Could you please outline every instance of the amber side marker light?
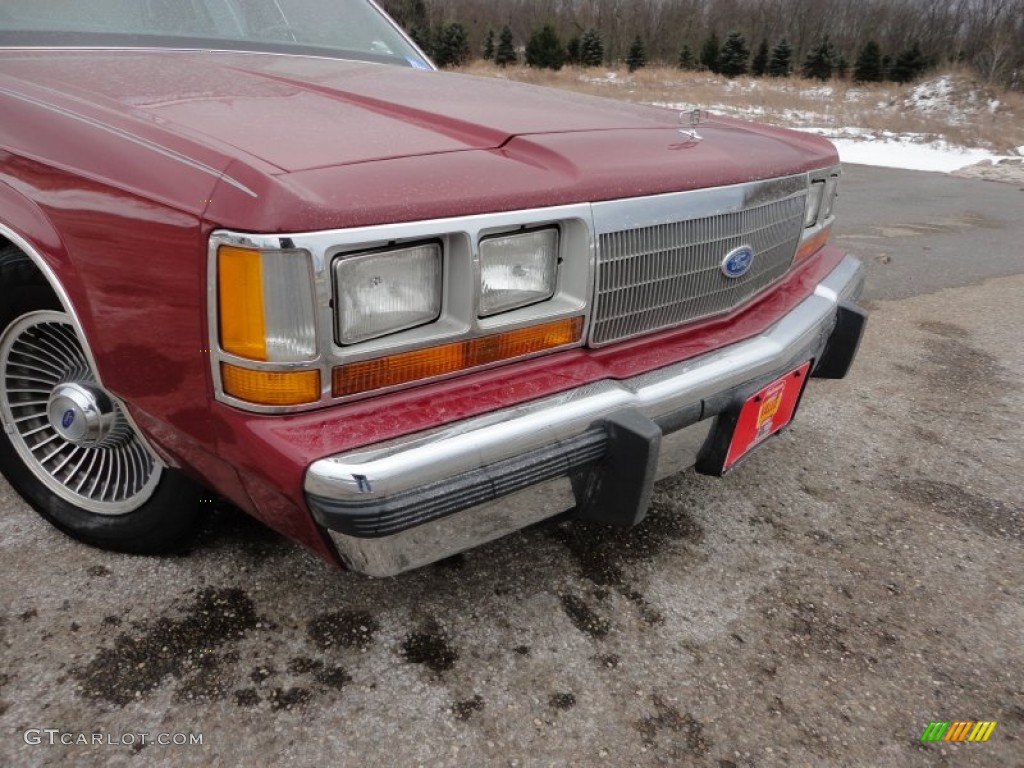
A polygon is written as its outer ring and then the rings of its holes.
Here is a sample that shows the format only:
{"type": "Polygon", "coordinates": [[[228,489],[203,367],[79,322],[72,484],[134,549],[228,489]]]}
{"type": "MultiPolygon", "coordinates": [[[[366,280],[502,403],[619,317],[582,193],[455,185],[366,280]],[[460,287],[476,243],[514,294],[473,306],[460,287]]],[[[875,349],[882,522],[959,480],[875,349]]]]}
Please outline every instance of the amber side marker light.
{"type": "Polygon", "coordinates": [[[831,224],[825,226],[817,233],[800,244],[794,258],[794,263],[800,263],[819,250],[827,243],[831,236],[831,224]]]}
{"type": "Polygon", "coordinates": [[[225,351],[254,360],[267,360],[266,336],[263,293],[262,257],[259,251],[222,245],[218,250],[218,298],[221,344],[225,351]]]}
{"type": "Polygon", "coordinates": [[[424,379],[531,354],[576,342],[581,338],[584,320],[581,316],[487,336],[340,366],[333,369],[332,388],[334,396],[344,396],[424,379]]]}
{"type": "Polygon", "coordinates": [[[318,370],[284,371],[256,371],[221,362],[221,379],[224,392],[230,396],[256,404],[272,406],[288,406],[312,403],[320,400],[320,374],[318,370]]]}

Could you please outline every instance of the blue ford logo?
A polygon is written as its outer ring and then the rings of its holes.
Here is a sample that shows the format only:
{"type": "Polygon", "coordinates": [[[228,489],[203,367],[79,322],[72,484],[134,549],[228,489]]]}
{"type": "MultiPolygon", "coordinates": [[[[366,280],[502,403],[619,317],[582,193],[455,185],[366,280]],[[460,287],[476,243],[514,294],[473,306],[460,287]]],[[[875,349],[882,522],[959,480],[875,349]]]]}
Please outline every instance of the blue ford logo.
{"type": "Polygon", "coordinates": [[[71,426],[75,419],[75,412],[71,409],[69,409],[64,412],[61,421],[63,429],[67,429],[71,426]]]}
{"type": "Polygon", "coordinates": [[[746,274],[752,267],[755,255],[754,250],[749,245],[743,245],[733,250],[727,254],[723,260],[721,267],[722,272],[729,278],[739,278],[746,274]]]}

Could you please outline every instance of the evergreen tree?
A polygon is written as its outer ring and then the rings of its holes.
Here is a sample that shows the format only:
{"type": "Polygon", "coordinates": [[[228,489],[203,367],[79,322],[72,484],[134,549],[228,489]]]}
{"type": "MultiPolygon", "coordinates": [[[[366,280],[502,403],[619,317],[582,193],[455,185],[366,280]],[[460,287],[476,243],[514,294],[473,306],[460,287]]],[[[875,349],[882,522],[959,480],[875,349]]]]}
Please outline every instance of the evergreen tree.
{"type": "Polygon", "coordinates": [[[502,29],[499,35],[498,47],[496,48],[494,62],[500,66],[504,67],[510,64],[517,64],[518,58],[514,45],[513,35],[510,28],[507,24],[502,29]]]}
{"type": "Polygon", "coordinates": [[[455,22],[440,27],[437,32],[434,56],[435,63],[441,67],[460,66],[469,59],[470,51],[468,31],[461,23],[455,22]]]}
{"type": "Polygon", "coordinates": [[[767,68],[767,73],[772,77],[788,77],[792,70],[792,61],[793,49],[786,39],[782,38],[774,47],[767,68]]]}
{"type": "Polygon", "coordinates": [[[581,58],[581,38],[577,35],[570,39],[566,46],[566,62],[571,65],[576,65],[580,64],[581,58]]]}
{"type": "Polygon", "coordinates": [[[638,34],[634,39],[629,49],[626,59],[629,72],[632,73],[646,65],[647,61],[647,54],[642,40],[638,34]]]}
{"type": "Polygon", "coordinates": [[[493,29],[489,29],[484,44],[482,54],[484,60],[492,61],[495,56],[495,37],[493,29]]]}
{"type": "Polygon", "coordinates": [[[928,64],[916,41],[910,48],[903,51],[899,54],[893,64],[889,75],[892,80],[899,83],[906,83],[915,79],[927,69],[928,64]]]}
{"type": "Polygon", "coordinates": [[[742,34],[736,30],[729,33],[719,55],[719,72],[730,79],[745,74],[748,69],[749,50],[742,34]]]}
{"type": "Polygon", "coordinates": [[[409,32],[410,36],[419,48],[429,56],[433,57],[435,53],[434,36],[428,26],[414,25],[409,28],[409,32]]]}
{"type": "Polygon", "coordinates": [[[805,78],[825,81],[831,78],[834,70],[836,57],[834,48],[827,35],[826,35],[819,44],[812,49],[806,58],[803,67],[802,73],[805,78]]]}
{"type": "Polygon", "coordinates": [[[417,45],[429,56],[433,56],[434,42],[430,27],[424,0],[405,0],[405,2],[389,2],[385,10],[404,28],[408,31],[410,36],[417,45]]]}
{"type": "Polygon", "coordinates": [[[853,77],[855,82],[881,82],[884,78],[880,46],[873,40],[868,40],[859,52],[855,63],[853,77]]]}
{"type": "Polygon", "coordinates": [[[683,70],[694,70],[698,68],[698,63],[696,58],[688,45],[684,44],[680,53],[678,61],[678,67],[683,70]]]}
{"type": "Polygon", "coordinates": [[[767,39],[763,38],[751,63],[751,74],[757,77],[763,77],[767,72],[769,60],[769,48],[767,39]]]}
{"type": "Polygon", "coordinates": [[[835,66],[835,73],[836,77],[842,80],[845,80],[849,71],[849,63],[843,54],[839,53],[835,66]]]}
{"type": "Polygon", "coordinates": [[[599,33],[595,29],[591,29],[584,33],[580,43],[580,63],[585,67],[592,67],[599,66],[603,63],[604,57],[603,41],[599,33]]]}
{"type": "Polygon", "coordinates": [[[703,67],[714,73],[718,73],[718,68],[720,52],[720,44],[716,33],[713,30],[703,45],[701,53],[700,62],[703,67]]]}
{"type": "Polygon", "coordinates": [[[532,68],[547,68],[558,71],[563,66],[565,59],[565,50],[555,28],[549,24],[545,24],[541,29],[535,30],[526,47],[526,63],[532,68]]]}

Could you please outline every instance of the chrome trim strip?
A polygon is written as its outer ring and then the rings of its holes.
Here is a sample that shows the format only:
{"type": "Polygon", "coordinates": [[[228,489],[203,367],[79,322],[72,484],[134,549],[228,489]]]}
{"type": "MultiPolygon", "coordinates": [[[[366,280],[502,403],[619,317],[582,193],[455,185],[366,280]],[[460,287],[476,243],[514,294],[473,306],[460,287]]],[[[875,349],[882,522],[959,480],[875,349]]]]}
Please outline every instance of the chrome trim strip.
{"type": "MultiPolygon", "coordinates": [[[[134,46],[59,46],[55,45],[45,46],[20,45],[0,47],[0,52],[44,52],[53,51],[57,52],[72,51],[122,52],[195,53],[215,53],[284,57],[332,61],[343,61],[376,66],[394,67],[400,65],[364,59],[335,56],[323,56],[307,53],[235,49],[172,47],[134,46]]],[[[424,62],[430,66],[431,71],[438,71],[436,66],[424,53],[424,62]]],[[[409,40],[415,51],[422,53],[421,49],[409,40]]]]}
{"type": "Polygon", "coordinates": [[[694,190],[644,197],[600,202],[592,204],[596,236],[626,230],[654,226],[738,211],[807,194],[808,174],[801,174],[729,186],[694,190]]]}
{"type": "Polygon", "coordinates": [[[437,71],[437,67],[427,54],[423,51],[407,32],[385,11],[376,0],[368,0],[371,6],[392,26],[396,33],[406,41],[415,51],[419,53],[425,63],[430,66],[432,71],[437,71]]]}
{"type": "Polygon", "coordinates": [[[855,295],[863,279],[863,265],[849,254],[821,283],[813,293],[764,333],[721,349],[623,381],[604,380],[566,392],[465,421],[425,436],[418,435],[388,444],[315,460],[307,470],[304,486],[309,495],[358,502],[404,492],[559,441],[576,437],[615,411],[631,407],[652,419],[691,407],[706,398],[774,371],[802,350],[823,343],[830,332],[838,303],[843,297],[855,295]]]}
{"type": "Polygon", "coordinates": [[[393,576],[428,564],[495,540],[510,533],[558,515],[573,507],[575,500],[570,478],[562,477],[544,482],[484,505],[470,508],[385,537],[372,539],[359,538],[333,531],[328,532],[346,567],[354,572],[377,578],[393,576]]]}
{"type": "Polygon", "coordinates": [[[118,137],[212,176],[225,182],[255,199],[258,198],[258,194],[240,182],[228,176],[223,172],[178,152],[102,122],[21,93],[0,87],[0,93],[32,104],[49,111],[54,112],[86,124],[94,128],[113,134],[118,137]]]}

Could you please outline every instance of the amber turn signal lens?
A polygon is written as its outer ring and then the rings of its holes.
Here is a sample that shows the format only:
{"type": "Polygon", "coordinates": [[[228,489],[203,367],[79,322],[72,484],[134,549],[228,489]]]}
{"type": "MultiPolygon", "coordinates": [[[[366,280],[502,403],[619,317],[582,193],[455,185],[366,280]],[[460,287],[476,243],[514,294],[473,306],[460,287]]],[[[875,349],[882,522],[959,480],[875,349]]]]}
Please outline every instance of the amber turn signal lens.
{"type": "Polygon", "coordinates": [[[233,354],[253,360],[267,360],[267,356],[262,267],[262,256],[259,251],[222,245],[217,252],[220,344],[224,350],[233,354]]]}
{"type": "Polygon", "coordinates": [[[312,403],[320,400],[320,375],[318,370],[280,371],[262,371],[252,370],[221,362],[221,378],[224,392],[230,396],[256,404],[272,406],[286,406],[312,403]]]}
{"type": "Polygon", "coordinates": [[[573,343],[580,339],[583,327],[583,317],[575,317],[487,336],[335,367],[332,376],[332,388],[334,396],[345,396],[433,377],[523,356],[573,343]]]}
{"type": "Polygon", "coordinates": [[[794,259],[794,264],[801,262],[822,248],[827,243],[831,236],[831,223],[821,229],[818,233],[800,243],[794,259]]]}

